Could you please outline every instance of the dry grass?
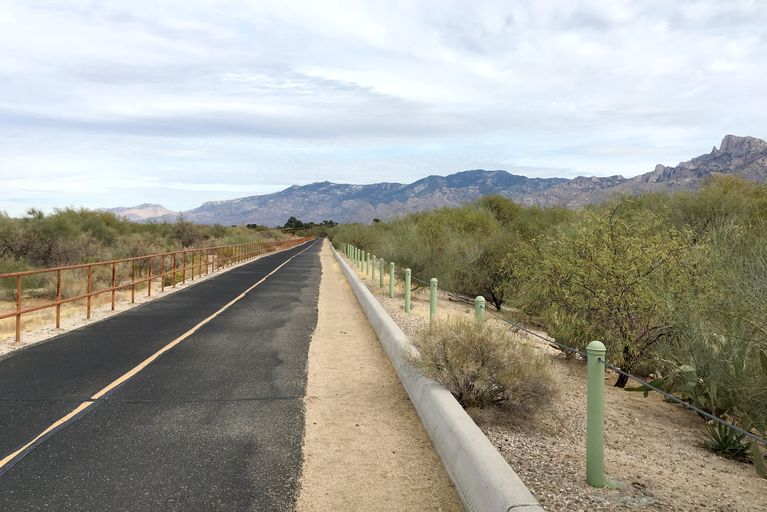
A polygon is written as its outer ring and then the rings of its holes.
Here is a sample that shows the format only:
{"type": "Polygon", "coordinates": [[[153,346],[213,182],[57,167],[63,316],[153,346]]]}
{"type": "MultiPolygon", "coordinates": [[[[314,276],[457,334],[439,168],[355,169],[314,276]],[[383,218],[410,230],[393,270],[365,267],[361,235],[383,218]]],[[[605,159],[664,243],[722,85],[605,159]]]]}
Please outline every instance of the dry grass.
{"type": "Polygon", "coordinates": [[[519,337],[508,330],[462,318],[457,318],[450,321],[438,322],[431,331],[426,330],[413,341],[420,355],[410,357],[411,363],[428,376],[444,385],[464,407],[481,407],[493,405],[520,411],[527,411],[549,403],[555,392],[551,363],[543,354],[522,343],[519,337]]]}

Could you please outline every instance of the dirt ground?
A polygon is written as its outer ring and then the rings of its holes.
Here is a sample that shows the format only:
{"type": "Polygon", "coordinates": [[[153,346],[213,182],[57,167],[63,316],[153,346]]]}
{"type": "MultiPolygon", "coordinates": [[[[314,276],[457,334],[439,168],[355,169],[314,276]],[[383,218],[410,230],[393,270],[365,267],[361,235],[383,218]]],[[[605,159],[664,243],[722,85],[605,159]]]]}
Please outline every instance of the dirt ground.
{"type": "MultiPolygon", "coordinates": [[[[704,423],[698,416],[678,406],[664,402],[659,396],[651,394],[646,398],[640,393],[631,393],[612,387],[615,375],[606,376],[606,474],[621,486],[620,490],[595,489],[585,484],[585,362],[576,360],[566,360],[555,350],[528,337],[524,339],[549,354],[560,392],[552,405],[530,417],[521,417],[491,409],[473,410],[469,413],[546,509],[552,511],[621,511],[625,510],[672,511],[762,512],[767,510],[767,480],[758,477],[751,465],[722,458],[701,446],[704,423]]],[[[406,315],[400,286],[393,300],[388,297],[388,282],[382,290],[367,278],[368,285],[386,309],[410,337],[428,326],[428,298],[423,292],[414,296],[412,313],[406,315]]],[[[473,317],[473,306],[449,300],[446,294],[440,294],[438,319],[462,316],[473,317]]],[[[490,317],[488,321],[501,323],[490,317]]]]}
{"type": "Polygon", "coordinates": [[[322,267],[317,327],[310,344],[307,391],[305,400],[306,420],[301,488],[297,506],[298,512],[321,511],[463,511],[456,492],[431,444],[409,399],[330,250],[326,241],[321,253],[322,267]]]}

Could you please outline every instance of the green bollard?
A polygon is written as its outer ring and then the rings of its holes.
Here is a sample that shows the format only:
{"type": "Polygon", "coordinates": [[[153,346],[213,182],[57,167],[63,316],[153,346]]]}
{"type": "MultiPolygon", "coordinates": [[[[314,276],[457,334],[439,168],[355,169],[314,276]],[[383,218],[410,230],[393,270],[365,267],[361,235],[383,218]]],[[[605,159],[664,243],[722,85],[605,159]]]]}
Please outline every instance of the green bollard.
{"type": "Polygon", "coordinates": [[[376,273],[377,259],[376,255],[373,255],[372,259],[371,280],[373,284],[375,283],[376,279],[376,273]]]}
{"type": "Polygon", "coordinates": [[[366,252],[363,254],[364,262],[364,268],[365,276],[367,276],[369,272],[370,260],[370,253],[366,252]]]}
{"type": "Polygon", "coordinates": [[[384,258],[381,258],[379,262],[379,288],[383,288],[384,286],[385,263],[384,258]]]}
{"type": "Polygon", "coordinates": [[[389,297],[392,298],[394,297],[394,280],[395,266],[394,262],[390,262],[389,265],[389,297]]]}
{"type": "Polygon", "coordinates": [[[485,312],[486,302],[483,296],[477,296],[474,301],[475,315],[475,320],[478,322],[484,322],[485,318],[485,312]]]}
{"type": "Polygon", "coordinates": [[[411,279],[412,271],[408,267],[405,271],[405,283],[404,287],[405,299],[405,312],[408,313],[411,311],[411,279]]]}
{"type": "Polygon", "coordinates": [[[430,312],[429,325],[430,331],[432,330],[436,321],[437,309],[437,288],[438,282],[437,278],[430,278],[430,312]]]}
{"type": "Polygon", "coordinates": [[[586,480],[589,485],[600,488],[605,486],[604,465],[604,386],[605,370],[604,363],[606,351],[604,344],[599,341],[592,341],[587,348],[588,359],[587,364],[587,442],[586,480]]]}

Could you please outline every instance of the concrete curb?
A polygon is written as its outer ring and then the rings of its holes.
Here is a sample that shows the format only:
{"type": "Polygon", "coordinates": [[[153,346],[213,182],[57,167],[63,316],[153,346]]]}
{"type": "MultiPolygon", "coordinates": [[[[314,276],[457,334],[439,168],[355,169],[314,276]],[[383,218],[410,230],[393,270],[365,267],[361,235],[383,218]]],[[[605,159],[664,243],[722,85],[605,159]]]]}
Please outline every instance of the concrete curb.
{"type": "Polygon", "coordinates": [[[337,251],[333,248],[334,255],[393,365],[398,376],[413,403],[432,442],[458,492],[464,506],[469,512],[507,512],[511,511],[540,512],[544,511],[521,480],[447,389],[419,373],[404,359],[403,354],[412,347],[405,335],[337,251]]]}

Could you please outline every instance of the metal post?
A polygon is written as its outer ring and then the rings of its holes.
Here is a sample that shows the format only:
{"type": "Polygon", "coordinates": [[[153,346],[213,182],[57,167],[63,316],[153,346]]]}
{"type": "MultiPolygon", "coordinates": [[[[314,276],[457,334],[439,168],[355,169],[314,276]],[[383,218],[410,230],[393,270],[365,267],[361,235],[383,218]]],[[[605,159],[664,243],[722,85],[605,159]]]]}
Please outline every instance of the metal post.
{"type": "Polygon", "coordinates": [[[394,297],[394,280],[395,266],[394,262],[390,262],[389,265],[389,297],[392,298],[394,297]]]}
{"type": "Polygon", "coordinates": [[[23,278],[22,274],[17,276],[16,291],[16,310],[17,312],[15,326],[15,340],[18,344],[21,340],[21,314],[20,312],[22,303],[23,285],[23,278]]]}
{"type": "Polygon", "coordinates": [[[431,278],[430,281],[430,330],[432,329],[436,321],[437,309],[437,290],[438,282],[437,278],[431,278]]]}
{"type": "Polygon", "coordinates": [[[483,296],[477,296],[474,301],[475,315],[475,320],[478,322],[484,322],[485,318],[485,312],[486,302],[483,296]]]}
{"type": "Polygon", "coordinates": [[[605,371],[604,363],[606,351],[604,344],[599,341],[592,341],[587,348],[588,359],[587,364],[587,443],[586,480],[589,485],[600,488],[605,486],[604,465],[604,383],[605,371]]]}
{"type": "Polygon", "coordinates": [[[87,270],[87,296],[86,301],[87,305],[86,306],[86,319],[91,319],[91,313],[92,295],[91,297],[92,289],[92,267],[88,265],[87,270]]]}
{"type": "Polygon", "coordinates": [[[411,311],[411,282],[412,272],[410,268],[406,268],[405,271],[405,283],[404,287],[405,301],[405,312],[408,313],[411,311]]]}
{"type": "Polygon", "coordinates": [[[369,272],[370,260],[370,253],[366,251],[363,255],[364,263],[364,267],[365,275],[367,276],[369,272]]]}
{"type": "Polygon", "coordinates": [[[56,329],[60,329],[61,309],[61,270],[57,270],[56,277],[56,329]]]}
{"type": "Polygon", "coordinates": [[[379,265],[379,288],[383,288],[384,286],[385,263],[385,262],[384,258],[380,258],[379,265]]]}
{"type": "Polygon", "coordinates": [[[151,296],[151,290],[153,274],[152,273],[152,259],[151,257],[147,259],[148,263],[148,271],[147,292],[147,296],[151,296]]]}
{"type": "Polygon", "coordinates": [[[376,280],[376,274],[377,258],[374,254],[372,257],[371,276],[371,282],[374,284],[376,280]]]}
{"type": "MultiPolygon", "coordinates": [[[[111,311],[115,311],[116,279],[116,263],[112,261],[111,270],[111,311]]],[[[59,286],[57,282],[57,301],[58,299],[58,290],[59,286]]],[[[57,327],[58,329],[58,324],[57,327]]]]}

